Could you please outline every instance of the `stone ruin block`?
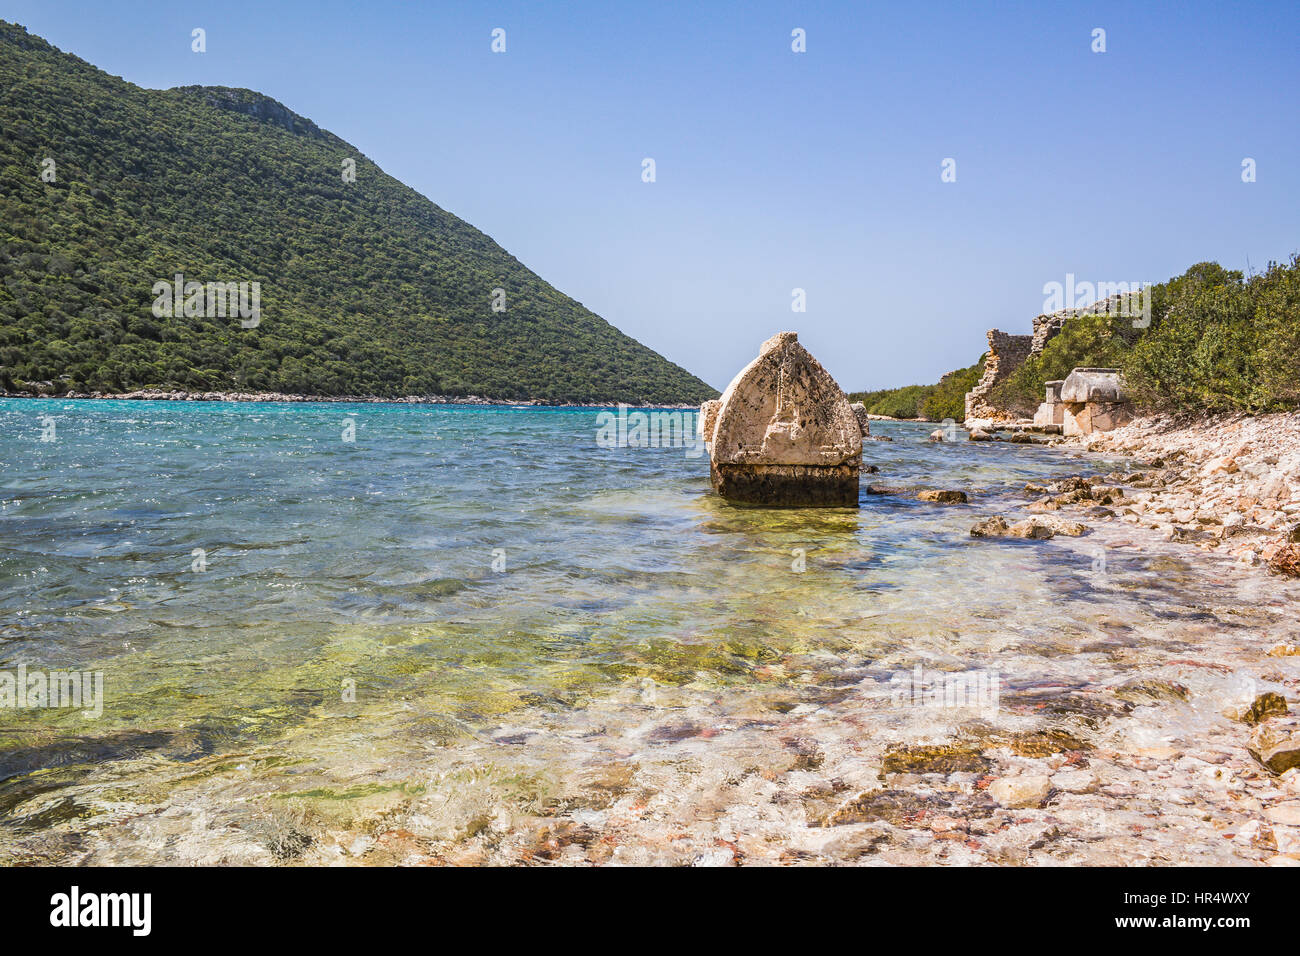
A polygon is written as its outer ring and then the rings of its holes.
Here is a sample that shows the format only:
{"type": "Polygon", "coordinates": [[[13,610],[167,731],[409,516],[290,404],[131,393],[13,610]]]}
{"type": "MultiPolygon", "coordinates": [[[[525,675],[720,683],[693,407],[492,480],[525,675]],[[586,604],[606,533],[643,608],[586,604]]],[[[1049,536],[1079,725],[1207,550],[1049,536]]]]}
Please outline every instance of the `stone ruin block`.
{"type": "Polygon", "coordinates": [[[1035,426],[1063,425],[1064,421],[1065,408],[1061,400],[1061,390],[1064,380],[1056,380],[1045,383],[1045,400],[1038,408],[1034,417],[1035,426]]]}
{"type": "Polygon", "coordinates": [[[1046,426],[1053,425],[1064,426],[1065,406],[1060,403],[1045,403],[1040,404],[1036,411],[1033,420],[1035,426],[1046,426]]]}
{"type": "Polygon", "coordinates": [[[862,437],[866,437],[870,435],[870,425],[869,414],[866,409],[865,404],[861,402],[851,403],[850,407],[854,413],[860,425],[862,437]]]}
{"type": "Polygon", "coordinates": [[[1085,403],[1078,407],[1077,411],[1071,406],[1067,406],[1063,426],[1063,433],[1067,436],[1085,436],[1099,431],[1103,432],[1112,430],[1131,421],[1133,417],[1131,405],[1127,403],[1085,403]]]}
{"type": "Polygon", "coordinates": [[[712,485],[719,495],[735,502],[773,506],[857,506],[865,410],[859,416],[830,374],[798,343],[796,332],[781,332],[764,342],[757,357],[734,378],[720,399],[702,405],[699,426],[709,452],[712,485]]]}
{"type": "Polygon", "coordinates": [[[705,441],[706,445],[711,441],[711,437],[716,426],[717,413],[721,405],[720,400],[708,400],[701,405],[700,412],[697,418],[697,430],[699,437],[705,441]]]}
{"type": "Polygon", "coordinates": [[[1123,384],[1122,376],[1118,369],[1088,368],[1077,368],[1061,383],[1060,396],[1064,408],[1063,433],[1067,436],[1085,436],[1098,431],[1109,431],[1126,423],[1133,418],[1132,406],[1123,384]]]}
{"type": "Polygon", "coordinates": [[[1068,404],[1091,403],[1121,403],[1129,401],[1123,386],[1122,377],[1119,369],[1097,368],[1081,368],[1075,368],[1061,384],[1060,393],[1060,400],[1068,404]]]}

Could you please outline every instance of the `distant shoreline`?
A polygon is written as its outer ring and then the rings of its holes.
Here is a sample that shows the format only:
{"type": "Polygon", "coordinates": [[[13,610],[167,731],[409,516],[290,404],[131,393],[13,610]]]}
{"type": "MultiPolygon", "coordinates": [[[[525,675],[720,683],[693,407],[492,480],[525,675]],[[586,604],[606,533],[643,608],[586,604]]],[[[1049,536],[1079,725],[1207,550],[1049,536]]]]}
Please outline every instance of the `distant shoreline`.
{"type": "Polygon", "coordinates": [[[695,409],[699,404],[677,403],[652,403],[648,404],[620,402],[572,403],[548,403],[533,399],[511,400],[474,396],[408,396],[392,398],[369,396],[320,396],[291,393],[259,392],[189,392],[177,390],[137,390],[125,393],[79,392],[45,395],[28,392],[0,392],[0,398],[39,400],[91,400],[272,403],[400,404],[548,408],[609,408],[624,405],[631,408],[695,409]]]}

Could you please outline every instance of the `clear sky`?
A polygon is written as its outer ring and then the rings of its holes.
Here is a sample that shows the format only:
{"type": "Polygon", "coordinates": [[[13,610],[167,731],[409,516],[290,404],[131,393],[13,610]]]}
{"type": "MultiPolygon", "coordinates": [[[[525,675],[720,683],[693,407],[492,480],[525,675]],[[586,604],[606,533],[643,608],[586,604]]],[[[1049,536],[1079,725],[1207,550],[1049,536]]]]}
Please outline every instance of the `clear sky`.
{"type": "Polygon", "coordinates": [[[256,88],[349,141],[392,175],[489,234],[531,269],[624,331],[721,388],[777,330],[794,329],[847,390],[928,382],[979,357],[988,327],[1027,333],[1050,281],[1160,281],[1203,259],[1256,270],[1300,250],[1300,9],[1296,3],[879,3],[677,2],[362,3],[0,0],[0,14],[111,73],[148,88],[204,84],[256,88]],[[190,51],[194,27],[206,29],[207,53],[190,51]],[[793,288],[805,289],[807,312],[791,312],[793,288]],[[791,51],[793,29],[806,30],[806,53],[791,51]],[[956,182],[940,182],[944,159],[956,160],[956,182]],[[493,54],[491,32],[506,30],[506,52],[493,54]],[[1242,182],[1242,161],[1255,159],[1256,182],[1242,182]],[[645,157],[655,159],[656,182],[641,181],[645,157]],[[1105,53],[1092,52],[1096,28],[1105,29],[1105,53]]]}

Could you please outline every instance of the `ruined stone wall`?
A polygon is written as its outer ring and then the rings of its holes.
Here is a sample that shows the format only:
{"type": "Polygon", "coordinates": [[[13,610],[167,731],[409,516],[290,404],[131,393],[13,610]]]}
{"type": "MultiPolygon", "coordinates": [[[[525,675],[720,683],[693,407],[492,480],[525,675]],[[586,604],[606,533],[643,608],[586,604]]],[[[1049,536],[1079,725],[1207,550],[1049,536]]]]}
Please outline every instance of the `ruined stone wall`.
{"type": "Polygon", "coordinates": [[[973,390],[966,394],[965,407],[965,418],[988,418],[996,420],[1009,416],[987,403],[986,397],[992,389],[1006,378],[1028,359],[1033,347],[1034,335],[1013,335],[994,329],[988,332],[988,351],[982,377],[973,390]]]}
{"type": "Polygon", "coordinates": [[[1010,411],[998,408],[989,403],[988,396],[993,388],[1009,376],[1028,359],[1041,353],[1048,343],[1058,334],[1069,319],[1080,315],[1109,313],[1123,316],[1136,307],[1128,294],[1119,293],[1102,299],[1085,307],[1064,309],[1050,314],[1041,314],[1033,319],[1031,335],[1010,335],[995,329],[988,332],[989,349],[982,378],[973,390],[966,394],[966,417],[999,421],[1013,420],[1017,417],[1010,411]]]}
{"type": "Polygon", "coordinates": [[[1033,329],[1031,355],[1038,355],[1046,345],[1061,329],[1068,318],[1075,314],[1075,310],[1065,310],[1051,314],[1041,314],[1033,319],[1033,329]]]}
{"type": "Polygon", "coordinates": [[[988,332],[989,348],[982,377],[973,390],[966,394],[966,417],[1002,421],[1014,419],[1015,415],[1006,410],[998,408],[989,403],[988,397],[993,388],[1007,378],[1029,358],[1040,354],[1049,341],[1057,335],[1069,318],[1087,311],[1083,309],[1068,309],[1050,314],[1041,314],[1033,319],[1033,331],[1031,335],[1011,335],[995,329],[988,332]]]}

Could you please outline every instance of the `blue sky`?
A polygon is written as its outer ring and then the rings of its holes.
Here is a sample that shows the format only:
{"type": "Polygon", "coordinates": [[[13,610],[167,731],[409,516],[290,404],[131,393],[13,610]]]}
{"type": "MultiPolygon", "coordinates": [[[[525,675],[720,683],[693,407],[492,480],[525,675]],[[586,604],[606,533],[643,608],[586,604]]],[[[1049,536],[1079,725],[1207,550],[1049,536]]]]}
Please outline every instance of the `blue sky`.
{"type": "Polygon", "coordinates": [[[626,332],[721,388],[777,330],[793,329],[848,390],[928,382],[979,357],[988,327],[1026,333],[1052,281],[1159,281],[1207,258],[1243,270],[1300,252],[1300,16],[1293,2],[1128,4],[708,3],[177,3],[2,0],[0,14],[115,75],[149,88],[208,83],[259,89],[352,143],[389,173],[489,234],[534,271],[626,332]],[[207,53],[191,52],[192,28],[207,30],[207,53]],[[506,53],[491,52],[491,30],[506,29],[506,53]],[[807,53],[790,50],[794,28],[806,30],[807,53]],[[956,182],[940,182],[943,159],[956,160],[956,182]],[[807,312],[791,312],[793,288],[806,291],[807,312]],[[1242,160],[1255,159],[1257,181],[1242,183],[1242,160]],[[657,181],[641,182],[645,157],[655,159],[657,181]],[[1106,30],[1106,53],[1092,52],[1095,28],[1106,30]]]}

